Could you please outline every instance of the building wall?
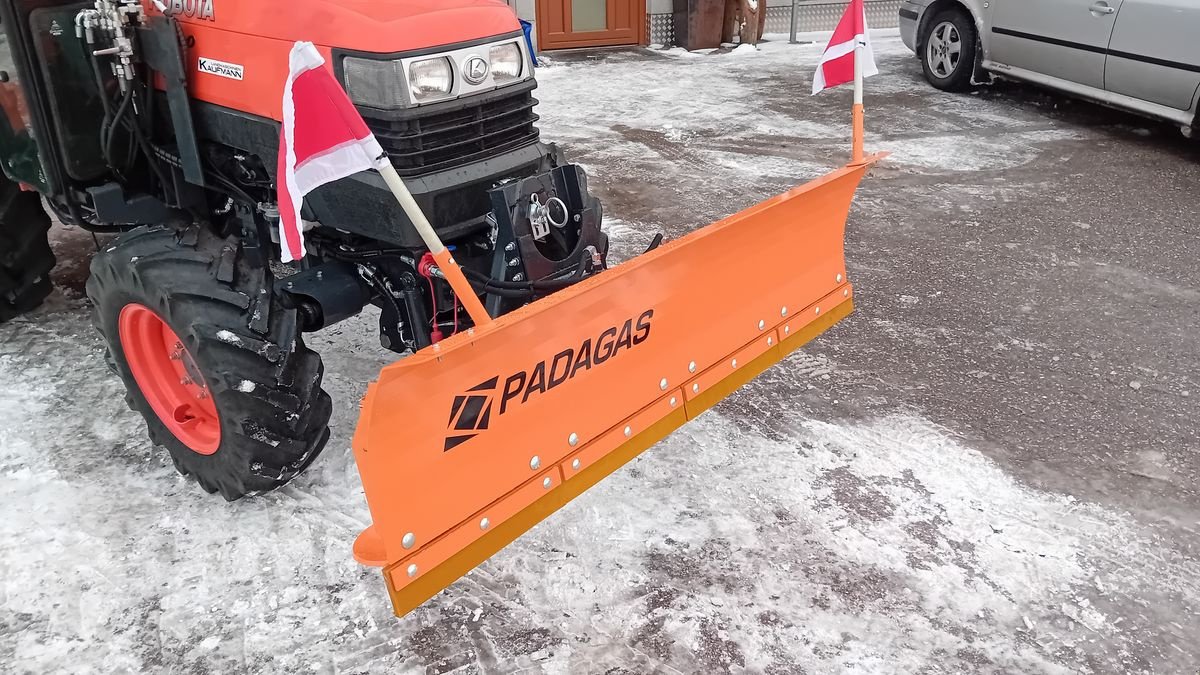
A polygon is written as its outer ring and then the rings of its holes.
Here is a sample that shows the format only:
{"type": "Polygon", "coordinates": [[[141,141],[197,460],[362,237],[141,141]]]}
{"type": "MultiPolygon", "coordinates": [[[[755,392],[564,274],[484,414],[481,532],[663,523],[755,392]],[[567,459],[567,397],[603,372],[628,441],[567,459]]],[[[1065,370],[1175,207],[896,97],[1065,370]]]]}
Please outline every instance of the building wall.
{"type": "MultiPolygon", "coordinates": [[[[535,0],[505,0],[509,5],[514,8],[520,18],[532,22],[536,20],[536,16],[535,0]]],[[[673,12],[672,4],[672,0],[647,0],[647,14],[664,14],[673,12]]],[[[770,0],[773,2],[790,2],[790,0],[770,0]]]]}
{"type": "MultiPolygon", "coordinates": [[[[845,8],[845,0],[797,0],[797,32],[831,31],[845,8]]],[[[647,0],[647,19],[651,44],[674,45],[673,0],[647,0]]],[[[898,11],[901,0],[865,0],[870,28],[896,28],[898,24],[898,11]]],[[[766,32],[770,34],[782,34],[790,31],[793,0],[767,0],[768,11],[766,32]]],[[[506,0],[521,19],[536,23],[536,0],[506,0]]],[[[536,45],[536,30],[533,37],[536,45]]]]}
{"type": "Polygon", "coordinates": [[[535,0],[506,0],[509,5],[515,9],[519,18],[531,22],[536,22],[536,15],[535,0]]]}
{"type": "MultiPolygon", "coordinates": [[[[832,31],[845,9],[847,0],[796,0],[796,27],[798,33],[806,33],[832,31]]],[[[648,11],[649,35],[651,44],[674,45],[674,24],[670,1],[649,0],[656,9],[648,11]]],[[[897,28],[900,0],[865,0],[868,25],[873,29],[897,28]]],[[[766,34],[786,34],[791,31],[793,0],[768,0],[766,34]]]]}

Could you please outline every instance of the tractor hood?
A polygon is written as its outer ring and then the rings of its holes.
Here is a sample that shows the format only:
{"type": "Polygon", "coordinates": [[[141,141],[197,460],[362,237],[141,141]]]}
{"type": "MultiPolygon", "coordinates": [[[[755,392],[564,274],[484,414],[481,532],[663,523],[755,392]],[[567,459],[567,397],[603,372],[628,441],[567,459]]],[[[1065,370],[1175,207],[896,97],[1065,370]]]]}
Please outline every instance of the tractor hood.
{"type": "Polygon", "coordinates": [[[189,24],[288,42],[309,41],[326,48],[379,53],[390,53],[439,47],[514,32],[521,27],[512,9],[498,0],[166,0],[175,17],[189,24]]]}

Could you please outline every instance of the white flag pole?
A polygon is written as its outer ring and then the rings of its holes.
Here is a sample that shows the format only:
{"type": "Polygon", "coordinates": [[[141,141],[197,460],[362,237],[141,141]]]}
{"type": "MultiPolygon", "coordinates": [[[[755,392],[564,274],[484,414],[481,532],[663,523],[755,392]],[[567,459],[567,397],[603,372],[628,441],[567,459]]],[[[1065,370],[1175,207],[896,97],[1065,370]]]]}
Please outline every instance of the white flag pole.
{"type": "Polygon", "coordinates": [[[863,41],[856,36],[854,52],[854,99],[852,112],[853,124],[852,157],[852,163],[858,163],[864,160],[864,134],[863,93],[863,60],[864,46],[863,41]]]}
{"type": "Polygon", "coordinates": [[[442,242],[420,207],[388,158],[384,157],[377,162],[376,168],[379,172],[435,259],[444,277],[451,286],[476,326],[482,326],[490,322],[491,318],[478,298],[466,277],[442,242]]]}

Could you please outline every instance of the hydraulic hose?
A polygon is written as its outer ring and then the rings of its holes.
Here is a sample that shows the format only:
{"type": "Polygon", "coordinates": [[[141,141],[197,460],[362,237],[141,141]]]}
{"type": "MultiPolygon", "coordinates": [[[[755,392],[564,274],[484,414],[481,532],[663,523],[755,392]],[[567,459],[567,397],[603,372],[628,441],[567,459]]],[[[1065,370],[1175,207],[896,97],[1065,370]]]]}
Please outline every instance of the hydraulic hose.
{"type": "MultiPolygon", "coordinates": [[[[516,282],[496,279],[475,270],[465,267],[461,268],[474,287],[483,291],[504,297],[526,297],[536,292],[551,292],[563,289],[581,281],[590,269],[587,263],[589,256],[586,250],[580,257],[577,268],[569,277],[529,282],[516,282]]],[[[334,256],[349,261],[364,261],[376,258],[395,257],[411,261],[402,249],[376,249],[364,251],[339,251],[334,256]]]]}
{"type": "Polygon", "coordinates": [[[477,271],[464,268],[464,271],[470,280],[489,289],[515,291],[522,291],[529,293],[540,291],[550,292],[560,290],[576,283],[581,280],[586,272],[582,265],[570,276],[562,279],[542,280],[531,282],[512,282],[495,279],[477,271]]]}
{"type": "MultiPolygon", "coordinates": [[[[115,164],[112,159],[112,146],[115,136],[114,132],[119,125],[122,124],[124,118],[133,99],[133,90],[131,86],[125,93],[109,124],[102,129],[103,155],[108,162],[110,166],[116,170],[115,164]]],[[[119,177],[121,172],[117,171],[119,177]]]]}
{"type": "Polygon", "coordinates": [[[502,288],[489,285],[486,283],[477,281],[472,275],[468,274],[468,280],[472,285],[473,290],[479,294],[488,294],[508,298],[524,299],[534,295],[535,291],[532,289],[522,289],[502,288]]]}
{"type": "Polygon", "coordinates": [[[493,289],[494,294],[504,295],[495,291],[501,290],[522,291],[529,293],[540,291],[551,292],[563,289],[581,281],[589,270],[587,263],[589,255],[585,248],[577,263],[577,268],[570,276],[560,279],[551,279],[528,282],[515,282],[496,279],[469,268],[462,268],[469,278],[489,289],[493,289]]]}

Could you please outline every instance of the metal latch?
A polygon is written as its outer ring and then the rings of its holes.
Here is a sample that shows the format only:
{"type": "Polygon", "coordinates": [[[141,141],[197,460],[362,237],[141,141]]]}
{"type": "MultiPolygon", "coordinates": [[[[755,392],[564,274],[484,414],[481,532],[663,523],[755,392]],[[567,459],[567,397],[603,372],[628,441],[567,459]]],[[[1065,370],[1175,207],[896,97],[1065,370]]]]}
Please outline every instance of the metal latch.
{"type": "Polygon", "coordinates": [[[552,197],[543,204],[538,194],[534,193],[530,198],[530,204],[529,217],[533,238],[538,241],[542,240],[549,234],[551,225],[560,229],[566,226],[569,219],[569,212],[564,202],[556,197],[552,197]]]}

